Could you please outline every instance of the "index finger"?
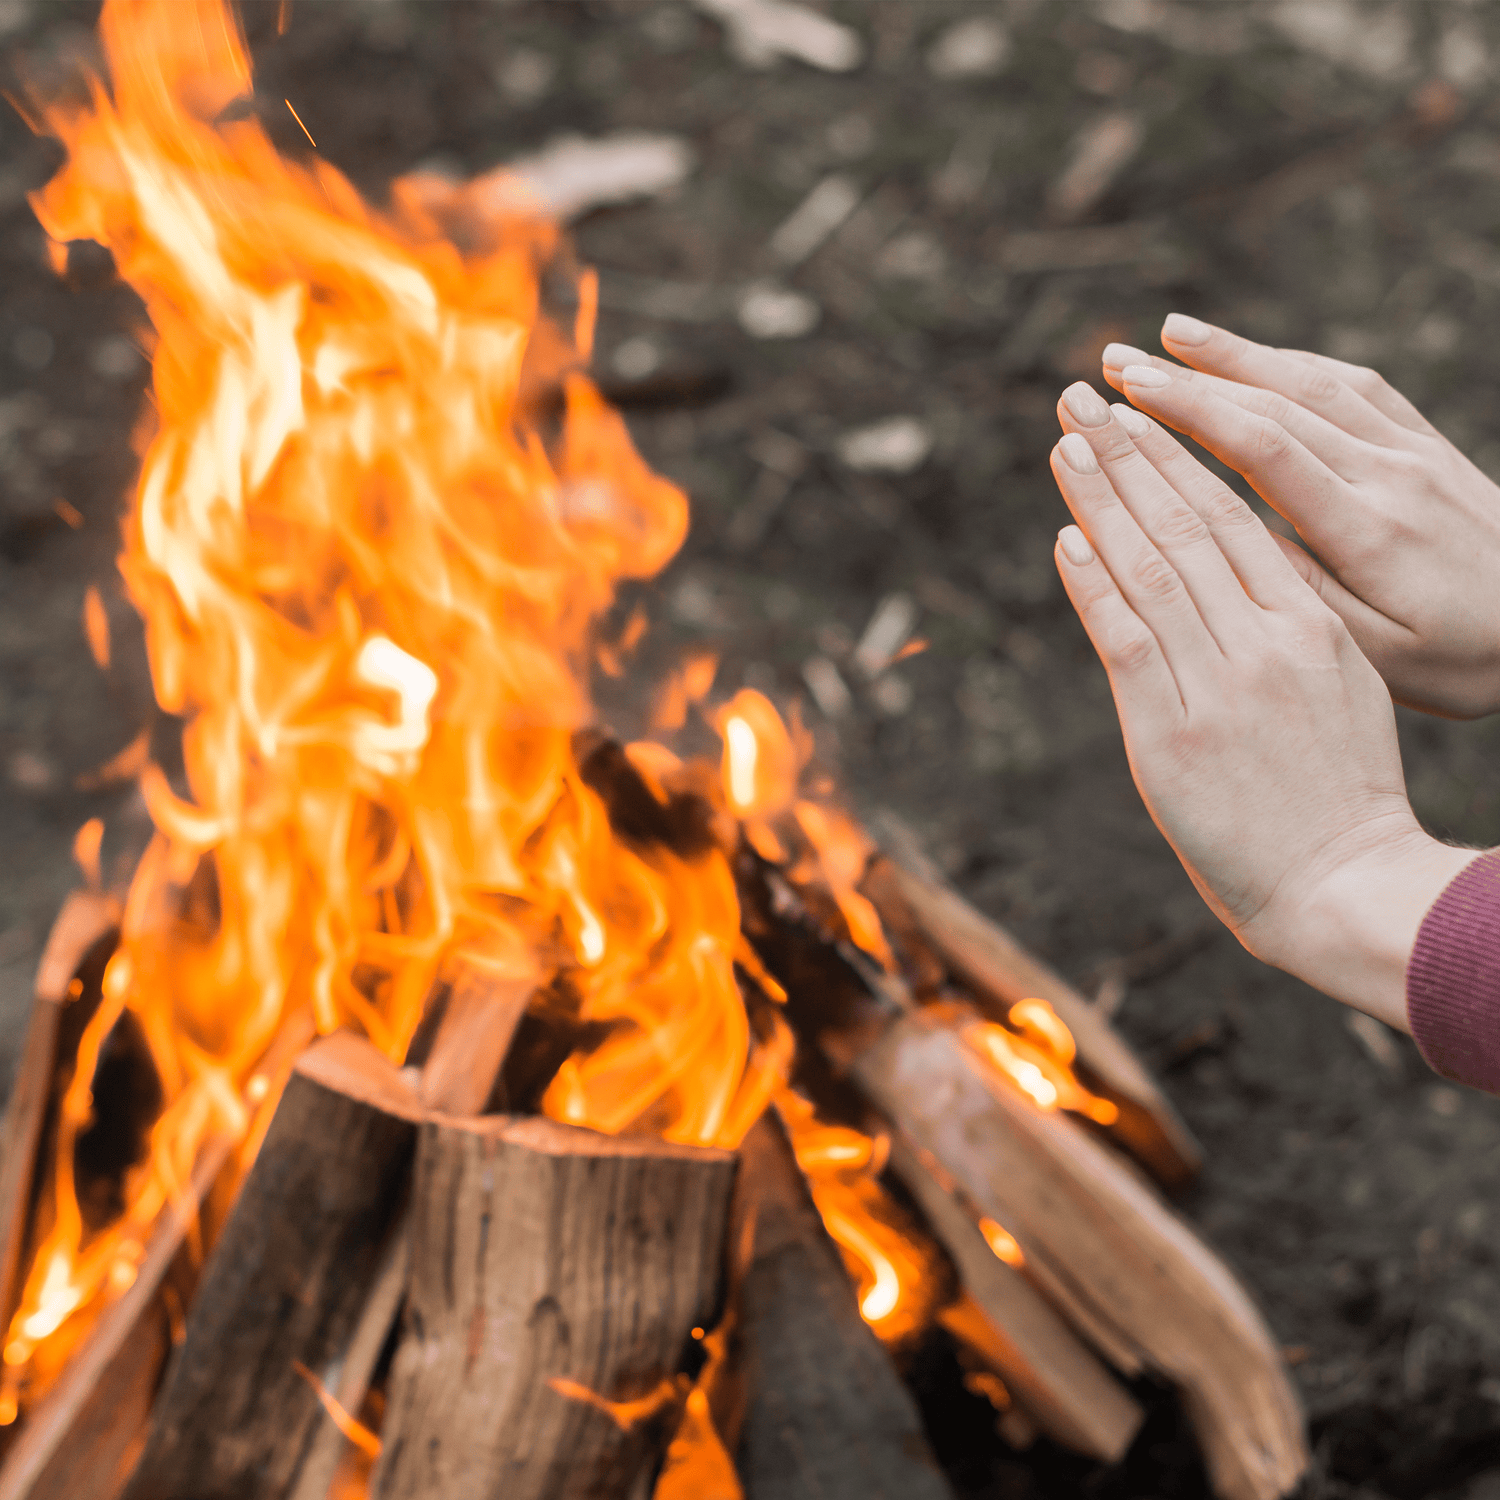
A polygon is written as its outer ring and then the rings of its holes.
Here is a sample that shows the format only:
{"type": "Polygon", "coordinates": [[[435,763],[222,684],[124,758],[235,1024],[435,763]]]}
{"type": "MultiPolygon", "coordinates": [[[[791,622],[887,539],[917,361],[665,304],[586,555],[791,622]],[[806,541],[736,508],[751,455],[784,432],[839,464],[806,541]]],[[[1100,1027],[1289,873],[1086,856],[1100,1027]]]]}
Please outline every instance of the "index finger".
{"type": "Polygon", "coordinates": [[[1349,435],[1388,447],[1406,430],[1338,376],[1321,365],[1309,363],[1182,314],[1172,313],[1165,320],[1161,336],[1164,347],[1194,369],[1274,392],[1319,415],[1349,435]]]}

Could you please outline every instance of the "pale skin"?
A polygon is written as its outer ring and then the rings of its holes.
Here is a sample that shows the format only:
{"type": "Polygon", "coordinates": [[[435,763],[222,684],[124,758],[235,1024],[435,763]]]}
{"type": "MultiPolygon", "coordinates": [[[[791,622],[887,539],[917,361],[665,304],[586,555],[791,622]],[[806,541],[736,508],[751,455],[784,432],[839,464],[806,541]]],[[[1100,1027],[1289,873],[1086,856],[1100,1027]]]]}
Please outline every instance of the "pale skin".
{"type": "MultiPolygon", "coordinates": [[[[1124,405],[1110,407],[1085,383],[1068,388],[1058,406],[1065,435],[1052,454],[1052,469],[1077,524],[1060,532],[1056,555],[1063,582],[1109,674],[1134,777],[1148,808],[1205,899],[1251,953],[1393,1026],[1406,1031],[1405,970],[1420,924],[1432,902],[1476,853],[1447,846],[1423,831],[1406,797],[1390,693],[1448,713],[1480,713],[1500,705],[1500,629],[1484,630],[1483,595],[1453,554],[1480,557],[1493,544],[1489,591],[1500,577],[1500,491],[1491,505],[1462,462],[1445,462],[1437,436],[1392,392],[1320,389],[1324,415],[1295,413],[1288,393],[1243,385],[1248,374],[1277,379],[1317,358],[1261,352],[1285,362],[1257,364],[1239,347],[1233,377],[1194,375],[1131,350],[1105,371],[1110,383],[1238,468],[1318,551],[1318,559],[1271,533],[1234,493],[1193,458],[1159,423],[1124,405]],[[1352,457],[1378,436],[1397,450],[1396,426],[1415,442],[1412,462],[1358,470],[1352,457]],[[1376,565],[1365,532],[1375,529],[1388,546],[1413,552],[1409,570],[1376,565]],[[1421,481],[1421,462],[1437,475],[1421,481]]],[[[1221,354],[1211,337],[1198,343],[1204,369],[1221,354]]]]}

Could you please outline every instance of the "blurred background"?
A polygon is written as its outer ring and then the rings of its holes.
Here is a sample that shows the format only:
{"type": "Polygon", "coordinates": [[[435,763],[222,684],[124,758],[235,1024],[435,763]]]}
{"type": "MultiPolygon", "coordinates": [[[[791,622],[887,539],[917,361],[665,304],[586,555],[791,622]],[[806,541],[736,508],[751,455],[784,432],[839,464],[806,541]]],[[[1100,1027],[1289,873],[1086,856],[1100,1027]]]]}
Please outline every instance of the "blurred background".
{"type": "MultiPolygon", "coordinates": [[[[377,200],[391,177],[418,167],[466,176],[517,160],[571,220],[579,258],[602,277],[597,367],[648,459],[692,496],[692,537],[650,598],[653,662],[699,647],[720,652],[719,691],[750,683],[801,709],[851,804],[895,808],[963,890],[1086,990],[1123,992],[1117,1020],[1207,1146],[1210,1165],[1185,1210],[1248,1280],[1285,1345],[1311,1412],[1318,1457],[1309,1495],[1500,1497],[1500,1102],[1450,1088],[1428,1072],[1410,1044],[1257,964],[1216,928],[1137,800],[1105,680],[1055,578],[1051,542],[1066,516],[1047,469],[1061,387],[1091,378],[1110,339],[1155,349],[1162,316],[1179,309],[1261,339],[1375,365],[1483,468],[1500,479],[1500,6],[1434,0],[1290,0],[1285,4],[1096,0],[878,0],[790,7],[761,0],[294,3],[247,6],[263,119],[284,151],[323,154],[377,200]]],[[[0,118],[0,1071],[12,1070],[40,942],[75,873],[69,846],[86,817],[107,819],[106,851],[127,847],[141,816],[130,789],[99,771],[154,720],[144,656],[113,565],[147,371],[136,337],[142,314],[103,256],[74,251],[64,280],[52,276],[24,194],[45,181],[58,155],[8,110],[0,118]],[[91,583],[113,628],[110,671],[95,667],[81,621],[91,583]]],[[[1500,723],[1456,724],[1401,714],[1412,800],[1433,832],[1469,843],[1500,843],[1500,723]]],[[[4,49],[42,62],[90,47],[95,6],[0,0],[4,49]]],[[[976,1475],[974,1495],[1029,1494],[1021,1461],[976,1475]]],[[[1190,1465],[1155,1469],[1156,1492],[1197,1493],[1190,1465]]],[[[1136,1494],[1117,1477],[1090,1492],[1136,1494]]]]}

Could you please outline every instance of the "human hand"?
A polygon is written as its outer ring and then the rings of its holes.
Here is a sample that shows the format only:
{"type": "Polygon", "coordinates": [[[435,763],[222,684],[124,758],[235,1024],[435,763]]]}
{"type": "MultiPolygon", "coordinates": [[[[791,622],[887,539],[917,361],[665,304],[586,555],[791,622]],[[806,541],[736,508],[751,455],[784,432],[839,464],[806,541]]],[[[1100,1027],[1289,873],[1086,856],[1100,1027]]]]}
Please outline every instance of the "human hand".
{"type": "Polygon", "coordinates": [[[1448,848],[1422,832],[1405,793],[1390,695],[1336,613],[1325,604],[1247,505],[1157,425],[1124,405],[1112,408],[1081,382],[1065,392],[1058,409],[1066,434],[1051,455],[1053,472],[1076,522],[1059,535],[1056,558],[1067,591],[1109,675],[1134,778],[1148,809],[1205,899],[1250,952],[1405,1030],[1405,967],[1423,915],[1474,852],[1448,848]]]}
{"type": "Polygon", "coordinates": [[[1305,351],[1274,350],[1175,313],[1163,324],[1163,344],[1192,370],[1114,343],[1104,351],[1104,378],[1138,407],[1190,437],[1238,472],[1295,528],[1308,550],[1277,538],[1294,567],[1344,623],[1401,703],[1446,716],[1471,719],[1500,709],[1500,490],[1375,372],[1305,351]]]}

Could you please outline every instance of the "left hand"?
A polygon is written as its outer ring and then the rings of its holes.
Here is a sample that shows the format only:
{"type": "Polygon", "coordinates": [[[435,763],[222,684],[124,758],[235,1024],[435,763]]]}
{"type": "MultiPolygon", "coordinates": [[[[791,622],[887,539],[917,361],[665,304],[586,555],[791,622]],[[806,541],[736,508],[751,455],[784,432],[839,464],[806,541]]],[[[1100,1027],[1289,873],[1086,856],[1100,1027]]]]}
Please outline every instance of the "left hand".
{"type": "Polygon", "coordinates": [[[1301,576],[1253,512],[1155,423],[1126,407],[1111,408],[1082,382],[1067,390],[1058,410],[1066,435],[1053,452],[1052,469],[1078,526],[1061,532],[1056,558],[1066,588],[1109,674],[1135,781],[1152,816],[1211,907],[1252,953],[1405,1030],[1404,969],[1423,914],[1474,852],[1445,847],[1422,831],[1406,798],[1390,694],[1341,621],[1301,576]]]}

